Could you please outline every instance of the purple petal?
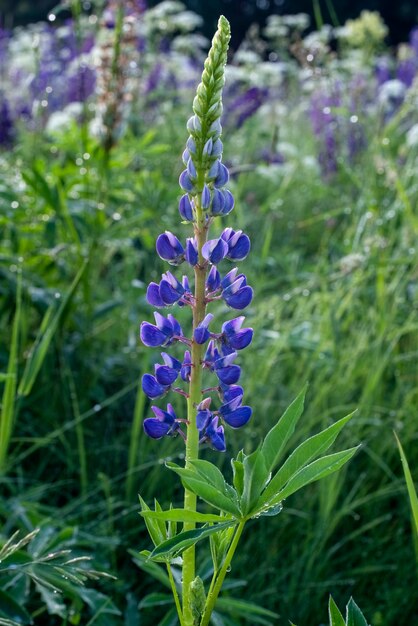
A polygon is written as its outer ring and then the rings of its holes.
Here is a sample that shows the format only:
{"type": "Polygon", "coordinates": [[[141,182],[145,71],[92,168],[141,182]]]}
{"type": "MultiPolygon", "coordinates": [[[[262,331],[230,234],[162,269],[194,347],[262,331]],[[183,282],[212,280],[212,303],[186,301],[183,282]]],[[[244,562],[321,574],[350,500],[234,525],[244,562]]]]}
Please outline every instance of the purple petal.
{"type": "Polygon", "coordinates": [[[222,426],[218,426],[218,417],[213,418],[211,423],[207,426],[205,434],[206,439],[211,443],[213,447],[219,451],[225,451],[226,449],[225,441],[224,436],[224,430],[222,426]]]}
{"type": "Polygon", "coordinates": [[[159,365],[158,363],[155,367],[155,377],[158,383],[163,386],[169,386],[174,383],[177,378],[178,374],[177,370],[165,365],[159,365]]]}
{"type": "Polygon", "coordinates": [[[211,180],[215,179],[218,174],[219,170],[220,162],[218,158],[212,165],[210,168],[208,173],[207,174],[207,180],[211,180]]]}
{"type": "Polygon", "coordinates": [[[194,186],[188,174],[187,170],[184,170],[181,174],[179,178],[179,183],[181,188],[185,191],[190,193],[194,191],[194,186]]]}
{"type": "Polygon", "coordinates": [[[222,289],[225,289],[234,283],[237,277],[237,273],[238,269],[237,268],[233,268],[233,269],[229,271],[221,281],[220,285],[221,285],[222,289]]]}
{"type": "Polygon", "coordinates": [[[154,312],[154,316],[157,328],[167,336],[165,337],[171,337],[173,334],[173,325],[169,318],[170,316],[166,318],[158,312],[154,312]]]}
{"type": "Polygon", "coordinates": [[[194,220],[193,211],[191,203],[187,194],[185,194],[180,198],[179,205],[179,213],[183,220],[188,221],[192,221],[194,220]]]}
{"type": "Polygon", "coordinates": [[[196,168],[191,158],[190,157],[187,163],[187,172],[189,176],[190,179],[194,182],[196,181],[197,177],[197,173],[196,168]]]}
{"type": "Polygon", "coordinates": [[[197,148],[195,140],[191,137],[189,137],[186,143],[186,146],[188,150],[191,154],[195,154],[197,150],[197,148]]]}
{"type": "Polygon", "coordinates": [[[215,372],[221,382],[227,385],[231,385],[236,383],[240,379],[241,368],[236,365],[232,365],[222,368],[216,369],[215,372]]]}
{"type": "Polygon", "coordinates": [[[182,379],[186,382],[188,382],[190,377],[191,371],[191,357],[190,353],[187,349],[184,354],[184,360],[181,368],[180,375],[182,379]]]}
{"type": "Polygon", "coordinates": [[[151,282],[148,287],[147,290],[146,298],[149,304],[156,307],[164,307],[165,305],[160,295],[159,289],[159,285],[153,282],[151,282]]]}
{"type": "Polygon", "coordinates": [[[224,205],[222,210],[222,214],[223,216],[227,215],[233,210],[234,206],[234,199],[232,193],[228,190],[224,190],[223,194],[224,196],[224,205]]]}
{"type": "Polygon", "coordinates": [[[167,353],[163,352],[161,355],[165,364],[166,365],[171,368],[175,369],[179,372],[182,366],[182,363],[177,359],[171,355],[167,353]]]}
{"type": "Polygon", "coordinates": [[[245,259],[249,252],[251,246],[249,237],[245,234],[241,234],[238,239],[236,243],[233,243],[234,237],[228,242],[229,250],[228,254],[226,255],[230,260],[239,261],[245,259]]]}
{"type": "Polygon", "coordinates": [[[227,168],[224,164],[220,162],[216,178],[215,177],[214,185],[218,188],[225,186],[228,183],[229,179],[229,173],[227,168]]]}
{"type": "Polygon", "coordinates": [[[207,185],[205,183],[201,196],[201,205],[204,210],[208,209],[210,205],[211,200],[211,196],[210,191],[207,185]]]}
{"type": "Polygon", "coordinates": [[[215,292],[219,289],[221,282],[220,275],[216,267],[214,266],[213,266],[210,271],[207,278],[206,282],[206,286],[208,293],[215,292]]]}
{"type": "Polygon", "coordinates": [[[150,398],[156,398],[161,396],[165,394],[166,390],[163,386],[158,383],[155,377],[149,374],[144,374],[142,378],[142,388],[145,394],[150,398]]]}
{"type": "Polygon", "coordinates": [[[238,385],[232,385],[227,387],[221,391],[221,395],[225,403],[229,403],[232,400],[238,397],[243,397],[243,395],[244,391],[242,387],[238,385]]]}
{"type": "Polygon", "coordinates": [[[150,437],[155,439],[159,439],[168,434],[171,428],[169,424],[162,422],[156,418],[146,418],[143,423],[143,427],[146,434],[150,437]]]}
{"type": "Polygon", "coordinates": [[[228,245],[223,239],[219,238],[219,239],[210,240],[205,243],[202,248],[202,256],[209,261],[214,264],[219,263],[228,253],[228,245]]]}
{"type": "Polygon", "coordinates": [[[207,409],[199,411],[198,410],[196,417],[196,425],[198,430],[200,431],[204,430],[210,421],[212,417],[212,413],[207,409]]]}
{"type": "Polygon", "coordinates": [[[213,196],[211,210],[212,215],[216,216],[217,215],[222,215],[225,205],[225,197],[223,193],[219,190],[215,188],[213,192],[213,196]]]}
{"type": "Polygon", "coordinates": [[[183,336],[183,332],[181,327],[179,323],[174,317],[173,315],[169,314],[167,315],[168,319],[172,326],[173,330],[173,334],[178,337],[179,337],[183,336]]]}
{"type": "Polygon", "coordinates": [[[240,330],[245,319],[245,316],[240,316],[222,324],[222,333],[225,334],[228,339],[236,334],[240,330]]]}
{"type": "Polygon", "coordinates": [[[171,284],[166,280],[162,280],[160,284],[159,291],[162,301],[163,299],[164,305],[168,306],[173,304],[181,298],[183,294],[177,290],[173,288],[171,284]]]}
{"type": "Polygon", "coordinates": [[[223,414],[223,418],[227,424],[233,428],[239,428],[246,424],[249,420],[252,414],[252,409],[248,406],[242,406],[233,411],[224,415],[223,414]]]}
{"type": "Polygon", "coordinates": [[[185,256],[188,263],[192,266],[193,266],[197,265],[198,261],[198,253],[195,238],[188,238],[186,241],[186,252],[185,256]]]}
{"type": "Polygon", "coordinates": [[[211,155],[213,157],[217,157],[221,156],[223,149],[223,145],[221,140],[219,139],[217,139],[213,144],[211,155]]]}
{"type": "Polygon", "coordinates": [[[156,241],[156,249],[158,254],[162,259],[167,261],[173,264],[177,264],[181,263],[184,259],[184,250],[182,245],[175,235],[174,235],[168,231],[164,233],[159,235],[156,241]]]}
{"type": "Polygon", "coordinates": [[[252,288],[248,286],[244,286],[235,293],[225,296],[223,295],[225,302],[231,307],[238,310],[244,309],[245,307],[249,305],[252,300],[253,294],[252,288]]]}
{"type": "Polygon", "coordinates": [[[167,338],[166,334],[165,334],[155,326],[147,322],[142,322],[140,329],[140,336],[141,340],[146,346],[151,347],[155,347],[160,346],[164,344],[167,338]]]}

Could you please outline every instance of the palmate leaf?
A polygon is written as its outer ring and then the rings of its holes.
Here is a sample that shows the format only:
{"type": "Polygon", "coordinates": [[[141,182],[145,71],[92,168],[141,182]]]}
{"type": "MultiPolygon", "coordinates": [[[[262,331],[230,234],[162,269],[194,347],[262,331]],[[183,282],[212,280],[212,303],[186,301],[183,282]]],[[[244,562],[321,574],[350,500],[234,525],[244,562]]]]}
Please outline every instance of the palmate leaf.
{"type": "Polygon", "coordinates": [[[290,479],[293,476],[302,468],[307,465],[310,461],[324,452],[334,443],[341,430],[352,417],[353,413],[346,416],[323,431],[311,437],[298,446],[276,473],[268,485],[263,495],[263,502],[268,503],[290,479]]]}
{"type": "Polygon", "coordinates": [[[277,493],[269,502],[269,506],[274,506],[308,484],[321,479],[337,471],[353,456],[360,446],[357,446],[350,449],[322,457],[303,468],[292,477],[284,488],[277,493]]]}
{"type": "Polygon", "coordinates": [[[185,487],[216,508],[238,519],[242,517],[238,504],[238,496],[234,488],[227,484],[218,468],[212,464],[206,461],[196,461],[191,468],[183,468],[171,462],[166,464],[168,468],[173,470],[180,476],[185,487]],[[222,478],[222,483],[219,478],[219,474],[222,478]]]}
{"type": "Polygon", "coordinates": [[[151,560],[160,559],[158,560],[164,559],[168,561],[178,556],[186,549],[203,539],[209,536],[233,525],[235,522],[230,521],[210,526],[206,526],[201,528],[185,531],[180,533],[174,537],[164,541],[153,550],[149,556],[151,560]]]}

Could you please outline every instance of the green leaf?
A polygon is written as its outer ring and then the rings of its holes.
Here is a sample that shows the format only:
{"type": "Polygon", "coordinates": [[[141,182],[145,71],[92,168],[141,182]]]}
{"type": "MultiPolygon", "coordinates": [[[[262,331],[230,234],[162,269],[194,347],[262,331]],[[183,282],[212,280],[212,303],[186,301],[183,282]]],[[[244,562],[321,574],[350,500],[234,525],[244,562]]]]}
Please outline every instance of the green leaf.
{"type": "Polygon", "coordinates": [[[229,521],[212,526],[200,528],[179,533],[176,537],[171,538],[158,545],[149,556],[150,559],[160,558],[162,557],[167,560],[179,555],[186,549],[195,544],[199,541],[211,535],[231,526],[234,523],[229,521]]]}
{"type": "Polygon", "coordinates": [[[240,505],[243,514],[248,515],[257,502],[268,478],[269,472],[266,466],[264,456],[260,449],[245,457],[243,462],[244,472],[244,487],[240,505]]]}
{"type": "Polygon", "coordinates": [[[233,487],[226,483],[224,476],[217,466],[207,461],[199,459],[190,461],[191,467],[196,470],[199,475],[206,481],[207,481],[225,495],[229,497],[235,498],[236,502],[238,502],[237,495],[233,487]]]}
{"type": "Polygon", "coordinates": [[[178,619],[177,612],[175,608],[172,609],[172,610],[168,612],[158,624],[158,626],[177,626],[178,624],[178,619]]]}
{"type": "Polygon", "coordinates": [[[330,626],[346,626],[344,619],[340,611],[334,601],[331,595],[329,601],[329,608],[328,606],[329,614],[330,626]]]}
{"type": "Polygon", "coordinates": [[[140,495],[139,497],[141,508],[141,514],[143,515],[147,529],[151,539],[155,546],[160,544],[166,539],[165,526],[164,529],[164,533],[161,532],[159,521],[155,519],[150,518],[144,514],[152,511],[151,510],[144,501],[140,495]]]}
{"type": "Polygon", "coordinates": [[[395,432],[394,434],[396,439],[400,454],[407,487],[410,504],[415,527],[415,531],[418,536],[418,500],[412,477],[407,459],[401,444],[395,432]]]}
{"type": "Polygon", "coordinates": [[[45,358],[52,340],[58,328],[61,319],[66,309],[74,295],[89,261],[85,261],[79,270],[70,287],[57,310],[55,310],[55,305],[52,305],[47,311],[42,321],[41,326],[33,347],[29,355],[18,389],[18,394],[22,396],[27,396],[31,390],[45,358]]]}
{"type": "Polygon", "coordinates": [[[231,462],[233,473],[233,484],[239,496],[241,496],[243,492],[244,486],[244,468],[243,464],[244,454],[242,449],[238,454],[236,459],[232,459],[231,462]]]}
{"type": "Polygon", "coordinates": [[[216,487],[212,485],[193,469],[182,468],[173,463],[166,463],[167,467],[173,470],[180,476],[185,487],[216,508],[230,514],[239,519],[242,515],[236,502],[238,498],[234,489],[229,485],[229,492],[223,493],[216,487]],[[230,494],[232,489],[232,494],[230,494]]]}
{"type": "Polygon", "coordinates": [[[20,624],[31,624],[32,620],[29,614],[24,607],[19,604],[14,600],[12,596],[6,593],[0,589],[0,616],[10,619],[20,624]]]}
{"type": "Polygon", "coordinates": [[[263,501],[268,502],[295,474],[317,456],[327,450],[334,442],[336,438],[344,426],[352,417],[353,413],[339,420],[323,431],[311,437],[298,446],[279,469],[268,485],[263,495],[263,501]]]}
{"type": "Polygon", "coordinates": [[[145,608],[149,608],[157,606],[161,606],[173,604],[174,600],[172,595],[168,594],[158,593],[151,593],[146,596],[140,601],[139,605],[139,609],[145,608]]]}
{"type": "Polygon", "coordinates": [[[289,439],[293,433],[296,425],[303,411],[305,397],[308,385],[306,384],[299,394],[286,410],[275,426],[267,434],[262,445],[262,452],[264,456],[266,465],[268,472],[272,471],[279,461],[282,453],[289,439]]]}
{"type": "Polygon", "coordinates": [[[272,624],[271,619],[277,620],[278,614],[257,605],[253,603],[238,599],[227,597],[217,599],[216,605],[216,609],[226,613],[240,616],[244,619],[249,620],[253,623],[268,625],[272,624]],[[266,620],[265,618],[271,618],[266,620]]]}
{"type": "Polygon", "coordinates": [[[171,586],[169,578],[165,570],[161,566],[156,563],[149,560],[149,557],[151,553],[150,551],[143,551],[139,553],[133,550],[128,550],[133,557],[133,562],[142,570],[148,574],[155,579],[162,583],[167,588],[171,589],[171,586]]]}
{"type": "Polygon", "coordinates": [[[167,511],[156,512],[148,509],[141,512],[141,514],[144,518],[168,521],[185,522],[208,523],[217,523],[225,521],[225,516],[196,512],[183,509],[171,509],[167,511]]]}
{"type": "Polygon", "coordinates": [[[303,468],[291,478],[284,489],[283,489],[271,500],[270,505],[275,505],[308,484],[321,479],[337,471],[353,456],[360,446],[357,446],[350,449],[322,457],[303,468]]]}
{"type": "Polygon", "coordinates": [[[226,555],[231,543],[235,529],[233,525],[231,527],[210,536],[210,546],[213,564],[215,570],[219,570],[224,562],[226,555]]]}
{"type": "Polygon", "coordinates": [[[363,614],[357,605],[351,597],[347,605],[346,614],[346,626],[368,626],[367,622],[363,614]]]}
{"type": "Polygon", "coordinates": [[[16,307],[11,334],[10,350],[4,389],[2,397],[2,402],[0,416],[0,471],[2,472],[7,462],[8,450],[11,437],[16,416],[15,406],[16,400],[17,374],[18,349],[19,345],[19,334],[21,311],[22,277],[20,273],[17,281],[16,300],[16,307]]]}

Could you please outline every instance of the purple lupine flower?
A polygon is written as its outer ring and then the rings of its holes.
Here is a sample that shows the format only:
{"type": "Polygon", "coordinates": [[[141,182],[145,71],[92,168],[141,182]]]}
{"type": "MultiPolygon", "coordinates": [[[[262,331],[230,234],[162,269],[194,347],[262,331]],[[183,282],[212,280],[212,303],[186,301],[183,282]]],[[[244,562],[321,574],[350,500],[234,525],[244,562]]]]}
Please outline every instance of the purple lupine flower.
{"type": "Polygon", "coordinates": [[[221,235],[221,238],[228,244],[228,251],[225,257],[231,260],[238,261],[244,260],[247,256],[250,250],[250,238],[241,231],[235,231],[231,228],[226,228],[221,235]]]}
{"type": "Polygon", "coordinates": [[[208,326],[212,320],[214,316],[210,313],[205,316],[203,321],[195,328],[194,333],[194,340],[199,344],[204,344],[210,337],[210,331],[208,330],[208,326]]]}
{"type": "Polygon", "coordinates": [[[181,367],[180,374],[181,377],[184,382],[188,382],[190,381],[191,369],[191,355],[189,350],[186,350],[184,354],[184,359],[181,367]]]}
{"type": "Polygon", "coordinates": [[[181,217],[185,221],[193,222],[194,218],[193,208],[188,195],[186,194],[180,198],[179,205],[179,212],[181,217]]]}
{"type": "Polygon", "coordinates": [[[251,87],[251,88],[238,95],[226,104],[226,124],[240,128],[245,122],[248,119],[254,115],[260,107],[266,100],[269,94],[268,89],[256,87],[251,87]]]}
{"type": "Polygon", "coordinates": [[[150,407],[156,416],[153,418],[146,418],[143,424],[145,433],[152,438],[159,439],[166,435],[171,436],[176,434],[180,426],[175,412],[171,404],[167,404],[167,412],[155,406],[150,407]]]}
{"type": "Polygon", "coordinates": [[[411,30],[409,38],[409,43],[412,50],[417,61],[418,61],[418,26],[416,26],[411,30]]]}
{"type": "Polygon", "coordinates": [[[173,265],[180,265],[184,260],[184,249],[178,238],[169,231],[165,231],[165,233],[159,235],[156,241],[156,249],[159,257],[173,265]]]}
{"type": "Polygon", "coordinates": [[[245,274],[239,274],[237,277],[237,268],[233,268],[221,281],[222,293],[222,297],[229,307],[236,309],[241,310],[248,306],[252,300],[253,294],[252,288],[247,285],[245,274]]]}
{"type": "Polygon", "coordinates": [[[14,126],[9,104],[4,96],[0,92],[0,146],[7,146],[11,144],[13,140],[14,134],[14,126]]]}
{"type": "Polygon", "coordinates": [[[167,346],[172,344],[176,340],[183,337],[183,333],[180,325],[176,319],[170,314],[166,318],[157,312],[154,313],[156,325],[151,324],[147,322],[142,322],[140,329],[140,336],[143,343],[148,347],[167,346]]]}
{"type": "Polygon", "coordinates": [[[228,253],[229,248],[227,243],[221,238],[218,239],[210,240],[205,243],[202,249],[202,255],[206,260],[210,261],[213,265],[217,265],[221,260],[225,258],[228,253]]]}
{"type": "Polygon", "coordinates": [[[213,417],[205,428],[203,433],[201,435],[200,442],[208,442],[212,447],[221,452],[225,451],[226,447],[224,433],[224,429],[222,425],[218,427],[218,422],[219,420],[217,416],[213,417]]]}
{"type": "Polygon", "coordinates": [[[248,406],[242,406],[242,395],[238,395],[227,403],[222,405],[219,409],[219,413],[226,423],[233,428],[240,428],[248,422],[252,414],[252,409],[248,406]]]}
{"type": "Polygon", "coordinates": [[[241,328],[245,318],[244,316],[240,316],[223,324],[221,338],[223,352],[226,349],[232,351],[245,349],[251,342],[253,337],[253,328],[241,328]]]}

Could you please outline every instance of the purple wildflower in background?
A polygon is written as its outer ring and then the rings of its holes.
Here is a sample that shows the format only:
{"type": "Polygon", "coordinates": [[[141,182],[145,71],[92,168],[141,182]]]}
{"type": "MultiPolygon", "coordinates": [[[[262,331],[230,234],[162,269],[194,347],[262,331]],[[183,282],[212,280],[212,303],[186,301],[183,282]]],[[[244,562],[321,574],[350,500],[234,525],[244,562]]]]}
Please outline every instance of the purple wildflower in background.
{"type": "Polygon", "coordinates": [[[0,92],[0,146],[4,146],[6,147],[12,144],[13,139],[14,135],[14,126],[10,108],[9,104],[4,95],[0,92]]]}
{"type": "Polygon", "coordinates": [[[267,88],[252,87],[247,90],[226,101],[225,108],[224,124],[228,126],[239,128],[245,123],[245,121],[254,115],[260,107],[267,99],[270,93],[267,88]]]}
{"type": "Polygon", "coordinates": [[[332,93],[325,95],[323,91],[314,93],[311,99],[310,104],[309,115],[313,131],[318,141],[318,160],[323,176],[327,178],[334,174],[337,170],[338,165],[339,121],[338,117],[334,109],[341,106],[341,96],[335,89],[332,93]]]}

